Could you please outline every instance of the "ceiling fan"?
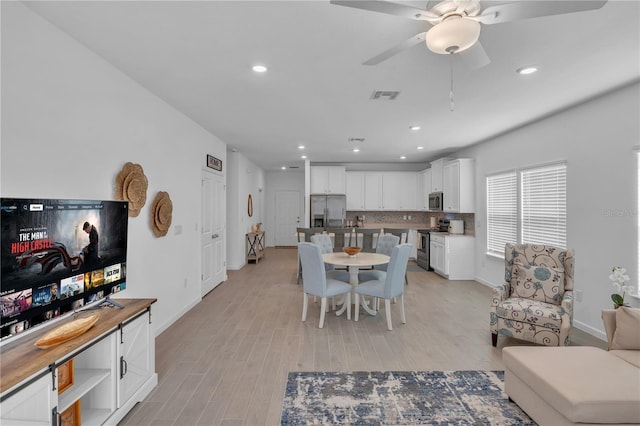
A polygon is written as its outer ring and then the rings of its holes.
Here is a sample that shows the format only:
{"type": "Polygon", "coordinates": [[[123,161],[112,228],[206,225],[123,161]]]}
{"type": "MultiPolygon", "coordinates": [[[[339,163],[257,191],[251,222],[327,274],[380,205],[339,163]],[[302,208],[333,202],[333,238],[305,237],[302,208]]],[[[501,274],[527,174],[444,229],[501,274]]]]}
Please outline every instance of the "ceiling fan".
{"type": "Polygon", "coordinates": [[[489,25],[518,20],[545,16],[565,14],[597,9],[601,8],[608,0],[590,0],[578,1],[574,0],[516,1],[482,8],[479,0],[444,0],[429,9],[422,9],[402,4],[385,1],[345,0],[330,0],[331,4],[345,6],[399,16],[411,19],[425,21],[431,28],[365,61],[362,65],[375,65],[421,42],[425,42],[430,51],[440,54],[456,54],[467,51],[459,57],[464,60],[469,68],[479,68],[491,62],[478,39],[481,31],[481,24],[489,25]]]}

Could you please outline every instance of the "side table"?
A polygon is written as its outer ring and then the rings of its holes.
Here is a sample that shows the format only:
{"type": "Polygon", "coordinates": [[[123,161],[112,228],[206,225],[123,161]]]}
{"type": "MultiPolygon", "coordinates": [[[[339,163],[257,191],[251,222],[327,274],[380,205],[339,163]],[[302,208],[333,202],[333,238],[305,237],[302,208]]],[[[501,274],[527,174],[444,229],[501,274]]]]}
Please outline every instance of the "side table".
{"type": "Polygon", "coordinates": [[[257,232],[252,232],[245,234],[246,258],[247,263],[252,260],[257,264],[262,257],[263,259],[265,252],[265,231],[259,231],[257,232]]]}

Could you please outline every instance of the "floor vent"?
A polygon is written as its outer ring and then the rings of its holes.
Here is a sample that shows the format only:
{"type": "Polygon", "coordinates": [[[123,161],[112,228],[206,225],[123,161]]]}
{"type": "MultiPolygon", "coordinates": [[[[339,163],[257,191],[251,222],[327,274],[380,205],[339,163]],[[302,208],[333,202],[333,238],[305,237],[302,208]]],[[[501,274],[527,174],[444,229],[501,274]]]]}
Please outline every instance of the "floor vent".
{"type": "Polygon", "coordinates": [[[394,100],[398,96],[400,92],[398,91],[374,91],[372,94],[371,99],[374,100],[394,100]]]}

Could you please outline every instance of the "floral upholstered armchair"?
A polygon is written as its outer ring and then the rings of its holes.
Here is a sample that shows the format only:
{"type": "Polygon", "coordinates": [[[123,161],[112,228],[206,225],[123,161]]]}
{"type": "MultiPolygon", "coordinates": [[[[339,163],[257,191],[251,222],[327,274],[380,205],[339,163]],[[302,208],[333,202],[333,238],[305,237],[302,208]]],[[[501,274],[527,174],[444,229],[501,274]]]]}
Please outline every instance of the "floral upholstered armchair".
{"type": "Polygon", "coordinates": [[[523,244],[517,245],[506,243],[505,248],[505,283],[493,290],[490,318],[490,326],[493,347],[497,345],[498,334],[549,346],[569,346],[573,312],[573,287],[574,259],[572,250],[544,245],[523,244]]]}

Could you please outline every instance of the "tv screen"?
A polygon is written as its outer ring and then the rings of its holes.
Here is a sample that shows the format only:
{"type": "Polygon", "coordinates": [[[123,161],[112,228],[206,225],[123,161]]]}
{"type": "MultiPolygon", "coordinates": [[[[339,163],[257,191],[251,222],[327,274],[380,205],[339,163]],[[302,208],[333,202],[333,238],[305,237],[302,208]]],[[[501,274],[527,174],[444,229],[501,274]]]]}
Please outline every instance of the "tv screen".
{"type": "Polygon", "coordinates": [[[0,198],[1,223],[0,326],[2,339],[18,334],[28,329],[126,288],[126,268],[128,213],[128,203],[124,201],[100,201],[0,198]]]}

